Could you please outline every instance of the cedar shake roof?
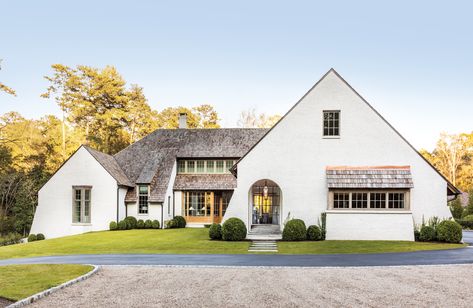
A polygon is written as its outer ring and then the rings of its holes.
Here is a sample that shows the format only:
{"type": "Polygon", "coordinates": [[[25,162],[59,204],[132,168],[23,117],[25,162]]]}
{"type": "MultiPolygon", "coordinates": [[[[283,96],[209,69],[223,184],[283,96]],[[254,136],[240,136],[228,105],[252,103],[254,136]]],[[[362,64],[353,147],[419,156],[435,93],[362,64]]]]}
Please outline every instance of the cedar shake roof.
{"type": "Polygon", "coordinates": [[[330,166],[326,168],[327,188],[410,188],[414,187],[409,166],[372,166],[360,167],[338,166],[330,166]]]}
{"type": "MultiPolygon", "coordinates": [[[[164,202],[165,195],[176,159],[181,158],[238,158],[242,156],[266,133],[267,129],[243,128],[226,128],[222,129],[163,129],[157,130],[140,140],[114,155],[113,157],[126,175],[132,184],[150,184],[150,202],[164,202]]],[[[198,179],[192,180],[193,186],[203,189],[212,189],[207,187],[225,187],[216,189],[232,189],[236,186],[232,174],[210,181],[205,175],[199,175],[198,179]],[[203,183],[198,183],[200,178],[203,183]],[[222,183],[225,179],[228,183],[222,183]]],[[[131,202],[136,201],[136,194],[134,190],[129,190],[124,201],[131,202]]]]}
{"type": "Polygon", "coordinates": [[[174,189],[177,190],[231,190],[235,189],[237,185],[235,177],[231,174],[214,174],[196,175],[180,174],[176,176],[174,184],[174,189]]]}
{"type": "Polygon", "coordinates": [[[133,184],[128,178],[121,168],[116,160],[113,156],[103,153],[84,145],[83,147],[103,166],[117,182],[120,185],[129,186],[133,186],[133,184]]]}

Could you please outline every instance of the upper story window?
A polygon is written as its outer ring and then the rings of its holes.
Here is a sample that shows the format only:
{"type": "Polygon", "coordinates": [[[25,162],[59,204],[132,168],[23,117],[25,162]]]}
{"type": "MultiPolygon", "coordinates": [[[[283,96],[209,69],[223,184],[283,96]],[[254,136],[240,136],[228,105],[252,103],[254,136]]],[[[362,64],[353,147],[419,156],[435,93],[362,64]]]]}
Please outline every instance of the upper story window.
{"type": "Polygon", "coordinates": [[[200,160],[179,160],[177,163],[177,173],[180,174],[225,174],[230,173],[229,169],[237,162],[233,159],[219,160],[200,160]]]}
{"type": "Polygon", "coordinates": [[[326,137],[339,137],[340,135],[340,111],[335,110],[332,110],[328,111],[323,111],[323,136],[326,137]]]}
{"type": "Polygon", "coordinates": [[[148,209],[149,205],[148,201],[149,195],[149,187],[146,185],[140,185],[138,189],[138,214],[148,214],[148,209]]]}
{"type": "Polygon", "coordinates": [[[91,221],[90,208],[91,210],[91,187],[73,187],[73,214],[72,223],[90,223],[91,221]]]}

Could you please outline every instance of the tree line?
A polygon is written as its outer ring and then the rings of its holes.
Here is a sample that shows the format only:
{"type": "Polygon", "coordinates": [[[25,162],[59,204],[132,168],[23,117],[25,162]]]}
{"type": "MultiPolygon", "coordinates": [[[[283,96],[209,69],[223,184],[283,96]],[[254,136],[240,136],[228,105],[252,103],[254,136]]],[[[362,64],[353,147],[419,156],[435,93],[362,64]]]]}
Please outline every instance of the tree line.
{"type": "MultiPolygon", "coordinates": [[[[0,117],[0,235],[13,232],[28,235],[37,204],[37,193],[40,188],[70,155],[82,144],[86,144],[100,151],[110,154],[114,154],[157,129],[171,129],[178,128],[178,113],[187,113],[188,128],[220,128],[218,113],[212,105],[204,104],[193,107],[168,107],[158,111],[151,108],[144,94],[143,88],[135,84],[128,84],[114,67],[96,68],[83,65],[72,67],[60,64],[53,64],[51,75],[45,76],[49,85],[40,96],[46,101],[54,101],[59,107],[62,113],[60,117],[53,115],[46,115],[38,119],[27,119],[17,112],[8,112],[0,117]]],[[[278,117],[258,114],[253,109],[241,113],[238,127],[265,127],[272,126],[278,117]]],[[[14,89],[0,82],[0,91],[7,95],[17,95],[14,89]]]]}

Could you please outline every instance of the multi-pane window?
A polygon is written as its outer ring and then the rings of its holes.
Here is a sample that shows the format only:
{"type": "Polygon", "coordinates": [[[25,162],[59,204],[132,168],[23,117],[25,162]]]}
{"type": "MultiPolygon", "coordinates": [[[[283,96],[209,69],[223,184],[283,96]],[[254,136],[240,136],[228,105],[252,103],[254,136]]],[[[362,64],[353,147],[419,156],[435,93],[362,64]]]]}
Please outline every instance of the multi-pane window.
{"type": "Polygon", "coordinates": [[[230,173],[230,169],[237,161],[233,159],[229,159],[225,160],[221,159],[219,160],[178,160],[177,165],[177,174],[210,174],[217,173],[221,174],[230,173]]]}
{"type": "Polygon", "coordinates": [[[184,193],[184,211],[186,216],[210,216],[210,205],[206,207],[205,197],[206,193],[202,191],[192,191],[184,193]]]}
{"type": "Polygon", "coordinates": [[[141,185],[139,186],[138,195],[138,214],[148,214],[148,209],[149,205],[148,201],[149,195],[149,189],[147,185],[141,185]]]}
{"type": "Polygon", "coordinates": [[[349,193],[334,193],[333,200],[333,207],[336,208],[349,208],[349,193]]]}
{"type": "Polygon", "coordinates": [[[90,213],[91,209],[91,189],[82,187],[75,187],[73,190],[73,216],[72,223],[91,223],[91,217],[90,213]]]}
{"type": "Polygon", "coordinates": [[[340,111],[323,111],[323,136],[340,136],[340,111]]]}
{"type": "Polygon", "coordinates": [[[205,171],[205,161],[201,160],[197,160],[199,161],[196,161],[197,171],[197,173],[204,173],[205,171]]]}
{"type": "Polygon", "coordinates": [[[371,193],[370,196],[370,208],[386,208],[386,193],[371,193]]]}
{"type": "Polygon", "coordinates": [[[214,173],[215,171],[215,164],[213,160],[208,160],[206,163],[207,173],[214,173]]]}
{"type": "Polygon", "coordinates": [[[404,208],[404,193],[389,193],[388,196],[388,208],[393,209],[400,209],[404,208]]]}
{"type": "Polygon", "coordinates": [[[394,209],[409,209],[409,195],[408,191],[398,191],[394,190],[378,191],[370,191],[354,190],[352,191],[331,191],[329,199],[330,201],[329,208],[338,209],[377,209],[381,210],[394,209]]]}
{"type": "Polygon", "coordinates": [[[224,171],[224,161],[216,161],[216,172],[219,173],[223,173],[224,171]]]}
{"type": "Polygon", "coordinates": [[[368,206],[368,194],[366,193],[352,193],[352,208],[367,208],[368,206]]]}

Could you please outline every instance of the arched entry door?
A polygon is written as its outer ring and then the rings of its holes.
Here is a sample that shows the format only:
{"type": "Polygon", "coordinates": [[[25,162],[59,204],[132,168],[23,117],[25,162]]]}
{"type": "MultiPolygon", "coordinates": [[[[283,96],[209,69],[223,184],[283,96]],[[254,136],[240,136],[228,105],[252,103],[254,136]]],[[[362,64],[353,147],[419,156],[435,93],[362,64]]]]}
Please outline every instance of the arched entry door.
{"type": "Polygon", "coordinates": [[[269,224],[278,225],[280,224],[281,210],[281,191],[278,185],[274,182],[267,179],[256,181],[252,186],[250,192],[250,210],[252,214],[252,224],[269,224]]]}

